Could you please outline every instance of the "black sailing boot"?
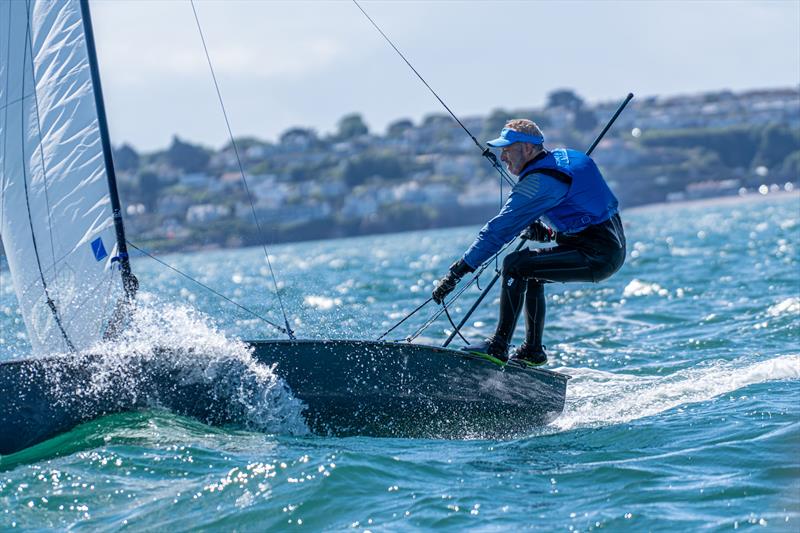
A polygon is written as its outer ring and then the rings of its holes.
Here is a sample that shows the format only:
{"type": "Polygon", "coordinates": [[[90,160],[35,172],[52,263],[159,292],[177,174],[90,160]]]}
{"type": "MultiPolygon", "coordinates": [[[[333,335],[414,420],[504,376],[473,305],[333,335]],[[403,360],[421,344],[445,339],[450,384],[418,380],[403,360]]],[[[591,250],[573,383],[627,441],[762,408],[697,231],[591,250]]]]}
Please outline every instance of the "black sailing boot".
{"type": "Polygon", "coordinates": [[[473,343],[462,348],[463,351],[469,352],[477,355],[486,356],[498,363],[504,364],[508,359],[508,355],[509,345],[501,339],[493,336],[481,341],[473,343]]]}
{"type": "Polygon", "coordinates": [[[514,350],[511,359],[516,362],[518,362],[524,366],[534,367],[543,365],[547,363],[547,354],[544,346],[540,346],[537,348],[525,342],[514,350]]]}

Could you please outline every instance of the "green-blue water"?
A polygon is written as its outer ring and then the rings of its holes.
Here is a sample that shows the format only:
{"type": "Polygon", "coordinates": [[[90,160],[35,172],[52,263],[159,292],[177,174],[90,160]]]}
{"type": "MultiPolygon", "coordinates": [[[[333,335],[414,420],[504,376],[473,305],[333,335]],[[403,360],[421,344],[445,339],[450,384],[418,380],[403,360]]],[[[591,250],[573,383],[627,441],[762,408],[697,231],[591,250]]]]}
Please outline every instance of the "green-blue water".
{"type": "MultiPolygon", "coordinates": [[[[546,341],[552,354],[550,366],[572,375],[565,413],[554,424],[528,437],[511,441],[452,441],[292,436],[297,421],[288,416],[277,422],[262,411],[261,424],[246,419],[236,428],[216,428],[160,410],[123,414],[97,420],[29,450],[0,459],[0,529],[157,530],[365,530],[382,531],[534,528],[548,530],[727,530],[765,526],[770,530],[799,531],[800,517],[800,198],[791,196],[654,207],[623,213],[629,245],[627,265],[604,284],[550,285],[546,341]]],[[[433,281],[468,246],[476,227],[274,247],[271,252],[292,326],[304,337],[374,338],[427,298],[433,281]]],[[[150,311],[143,316],[141,348],[166,342],[193,351],[177,364],[202,367],[204,358],[248,358],[242,346],[224,337],[274,337],[268,327],[143,257],[134,261],[150,311]]],[[[168,256],[164,259],[276,321],[281,321],[260,248],[168,256]]],[[[0,359],[23,357],[29,351],[7,271],[0,278],[0,359]]],[[[262,378],[236,382],[253,388],[248,397],[271,397],[261,408],[296,409],[290,398],[279,395],[264,369],[246,368],[262,378]]],[[[472,339],[492,332],[496,315],[496,292],[463,332],[472,339]]],[[[443,319],[421,339],[435,344],[445,339],[449,326],[443,319]]],[[[408,334],[428,316],[423,311],[398,336],[408,334]]]]}

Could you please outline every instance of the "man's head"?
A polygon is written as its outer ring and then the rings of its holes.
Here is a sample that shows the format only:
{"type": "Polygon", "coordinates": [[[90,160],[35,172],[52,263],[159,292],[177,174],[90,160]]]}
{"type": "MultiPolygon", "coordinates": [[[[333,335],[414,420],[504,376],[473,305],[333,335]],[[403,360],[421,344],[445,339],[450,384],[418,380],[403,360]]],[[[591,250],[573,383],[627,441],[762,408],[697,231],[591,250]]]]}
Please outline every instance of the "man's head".
{"type": "Polygon", "coordinates": [[[526,119],[514,119],[507,122],[499,137],[487,143],[491,147],[502,148],[501,160],[506,163],[509,172],[515,175],[519,175],[525,165],[544,149],[543,146],[544,138],[540,128],[533,121],[526,119]]]}

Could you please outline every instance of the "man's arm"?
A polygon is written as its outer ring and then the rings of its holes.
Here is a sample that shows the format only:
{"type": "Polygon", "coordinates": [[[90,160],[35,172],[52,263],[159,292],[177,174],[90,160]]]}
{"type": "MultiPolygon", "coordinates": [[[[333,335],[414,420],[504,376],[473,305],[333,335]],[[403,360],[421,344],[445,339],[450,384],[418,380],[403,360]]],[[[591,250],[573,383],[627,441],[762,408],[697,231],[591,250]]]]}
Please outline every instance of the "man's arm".
{"type": "Polygon", "coordinates": [[[480,231],[476,239],[464,254],[463,259],[471,268],[476,269],[514,238],[525,228],[563,200],[569,189],[568,185],[554,178],[537,173],[529,175],[515,186],[499,214],[489,221],[480,231]]]}

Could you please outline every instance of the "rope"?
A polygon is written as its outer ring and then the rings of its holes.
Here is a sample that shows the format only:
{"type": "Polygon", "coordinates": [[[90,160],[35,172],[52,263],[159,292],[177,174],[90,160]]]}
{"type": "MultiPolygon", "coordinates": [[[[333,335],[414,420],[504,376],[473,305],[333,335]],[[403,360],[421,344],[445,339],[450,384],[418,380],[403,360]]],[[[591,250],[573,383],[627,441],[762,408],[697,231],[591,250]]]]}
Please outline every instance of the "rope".
{"type": "MultiPolygon", "coordinates": [[[[451,305],[460,298],[463,294],[473,283],[477,283],[480,277],[491,264],[493,260],[489,260],[473,274],[472,278],[459,289],[450,301],[445,304],[441,307],[412,334],[404,339],[407,342],[412,342],[437,320],[445,311],[447,306],[451,305]]],[[[501,248],[492,259],[501,255],[516,239],[514,239],[501,248]]]]}
{"type": "Polygon", "coordinates": [[[287,334],[287,330],[265,318],[248,308],[227,297],[184,272],[160,259],[146,250],[129,241],[126,241],[130,246],[157,262],[207,290],[217,296],[221,298],[278,330],[282,333],[287,334]]]}
{"type": "Polygon", "coordinates": [[[396,324],[377,338],[376,341],[382,340],[386,335],[395,329],[433,300],[430,296],[426,301],[404,317],[401,321],[396,324]]]}
{"type": "Polygon", "coordinates": [[[460,331],[459,327],[455,324],[450,315],[446,305],[443,306],[446,317],[460,338],[465,342],[465,344],[469,345],[470,343],[462,334],[460,331]]]}
{"type": "MultiPolygon", "coordinates": [[[[212,77],[233,149],[236,157],[240,173],[245,190],[257,228],[259,235],[263,233],[255,208],[252,196],[250,192],[236,142],[234,138],[219,86],[210,57],[204,36],[196,10],[194,0],[190,0],[191,5],[203,47],[212,77]]],[[[269,256],[266,245],[262,243],[262,247],[269,269],[285,325],[284,333],[288,335],[294,341],[295,337],[289,323],[279,290],[278,285],[269,256]]]]}
{"type": "Polygon", "coordinates": [[[411,342],[417,338],[443,314],[447,306],[455,302],[472,284],[477,278],[473,277],[470,281],[460,288],[450,301],[438,308],[436,312],[411,335],[405,338],[405,342],[411,342]]]}
{"type": "Polygon", "coordinates": [[[472,140],[482,153],[482,156],[487,158],[495,169],[500,173],[501,177],[507,181],[513,188],[514,182],[508,175],[498,162],[495,154],[491,152],[489,148],[482,146],[475,137],[432,88],[386,34],[381,29],[356,0],[351,0],[373,26],[402,59],[434,96],[458,124],[472,140]]]}

